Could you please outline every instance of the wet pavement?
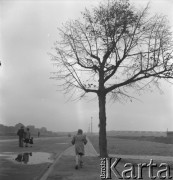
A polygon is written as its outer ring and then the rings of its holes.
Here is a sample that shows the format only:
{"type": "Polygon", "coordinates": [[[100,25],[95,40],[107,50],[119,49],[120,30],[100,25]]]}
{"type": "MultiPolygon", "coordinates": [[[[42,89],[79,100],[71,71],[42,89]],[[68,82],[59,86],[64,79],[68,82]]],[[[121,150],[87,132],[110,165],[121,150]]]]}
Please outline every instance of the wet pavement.
{"type": "Polygon", "coordinates": [[[17,180],[23,179],[28,180],[38,180],[50,167],[53,163],[56,157],[66,149],[70,146],[69,145],[71,139],[68,137],[50,137],[46,138],[40,137],[42,138],[34,138],[34,145],[31,147],[22,147],[24,148],[18,147],[18,139],[8,139],[0,140],[0,180],[12,180],[10,179],[17,180]]]}

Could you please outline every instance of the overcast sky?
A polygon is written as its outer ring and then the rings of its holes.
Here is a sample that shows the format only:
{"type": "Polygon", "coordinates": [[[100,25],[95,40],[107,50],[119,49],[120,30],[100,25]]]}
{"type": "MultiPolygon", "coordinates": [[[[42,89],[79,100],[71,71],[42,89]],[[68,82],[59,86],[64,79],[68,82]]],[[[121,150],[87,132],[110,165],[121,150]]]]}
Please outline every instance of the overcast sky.
{"type": "MultiPolygon", "coordinates": [[[[45,127],[49,130],[58,131],[74,131],[80,128],[87,132],[92,116],[93,118],[93,130],[98,132],[98,104],[97,99],[90,101],[89,99],[76,102],[72,102],[61,92],[57,91],[57,87],[58,81],[50,80],[50,72],[57,70],[52,65],[49,57],[47,53],[50,52],[54,42],[58,39],[58,34],[57,27],[61,27],[62,23],[70,19],[76,19],[81,16],[80,12],[86,7],[97,5],[98,1],[74,0],[52,0],[48,1],[38,0],[25,0],[21,1],[17,0],[0,0],[0,60],[3,64],[0,68],[0,124],[10,125],[14,125],[20,122],[26,125],[34,125],[37,127],[45,127]]],[[[160,94],[155,88],[152,93],[148,92],[138,97],[141,101],[128,102],[123,104],[110,102],[107,103],[107,130],[123,130],[166,131],[167,128],[173,131],[173,87],[168,84],[163,84],[162,89],[164,93],[160,94]]],[[[158,12],[167,15],[171,26],[173,26],[173,0],[150,0],[151,12],[158,12]]],[[[139,6],[145,5],[148,1],[142,0],[137,2],[139,6]]]]}

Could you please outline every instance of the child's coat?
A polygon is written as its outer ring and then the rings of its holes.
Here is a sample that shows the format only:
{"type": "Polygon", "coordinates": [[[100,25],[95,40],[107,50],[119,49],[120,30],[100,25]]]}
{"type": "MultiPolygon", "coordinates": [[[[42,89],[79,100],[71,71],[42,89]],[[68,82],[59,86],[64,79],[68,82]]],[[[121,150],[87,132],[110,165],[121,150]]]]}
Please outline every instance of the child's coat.
{"type": "Polygon", "coordinates": [[[84,144],[88,144],[87,143],[86,135],[80,134],[78,134],[74,136],[72,140],[72,144],[75,145],[75,151],[76,155],[84,155],[85,154],[84,149],[84,144]]]}

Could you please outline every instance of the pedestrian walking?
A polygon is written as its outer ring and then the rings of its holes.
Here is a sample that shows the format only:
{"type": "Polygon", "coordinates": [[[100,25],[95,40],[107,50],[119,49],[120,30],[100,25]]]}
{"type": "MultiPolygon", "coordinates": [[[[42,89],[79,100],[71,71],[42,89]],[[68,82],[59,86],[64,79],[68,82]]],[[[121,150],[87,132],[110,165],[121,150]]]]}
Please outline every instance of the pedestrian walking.
{"type": "Polygon", "coordinates": [[[40,136],[40,132],[38,130],[38,139],[40,136]]]}
{"type": "Polygon", "coordinates": [[[88,144],[87,143],[86,135],[84,135],[82,130],[80,128],[77,133],[78,134],[74,136],[71,142],[72,142],[73,145],[75,145],[75,154],[76,154],[75,158],[76,166],[75,164],[75,169],[79,169],[78,168],[83,166],[83,163],[82,158],[85,153],[84,150],[84,145],[88,144]]]}
{"type": "Polygon", "coordinates": [[[30,132],[29,128],[27,128],[25,134],[25,147],[28,147],[28,144],[30,140],[30,132]]]}
{"type": "Polygon", "coordinates": [[[18,130],[17,134],[19,137],[19,147],[23,147],[23,140],[25,132],[24,131],[24,126],[20,126],[22,127],[18,130]]]}

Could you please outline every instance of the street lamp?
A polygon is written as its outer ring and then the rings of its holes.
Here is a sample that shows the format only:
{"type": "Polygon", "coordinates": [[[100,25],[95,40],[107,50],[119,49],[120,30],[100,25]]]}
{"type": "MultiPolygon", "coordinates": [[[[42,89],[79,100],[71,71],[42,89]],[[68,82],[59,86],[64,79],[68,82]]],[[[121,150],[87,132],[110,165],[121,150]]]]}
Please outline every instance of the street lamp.
{"type": "Polygon", "coordinates": [[[91,135],[92,133],[92,118],[94,117],[91,117],[91,135]]]}

